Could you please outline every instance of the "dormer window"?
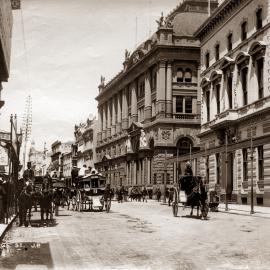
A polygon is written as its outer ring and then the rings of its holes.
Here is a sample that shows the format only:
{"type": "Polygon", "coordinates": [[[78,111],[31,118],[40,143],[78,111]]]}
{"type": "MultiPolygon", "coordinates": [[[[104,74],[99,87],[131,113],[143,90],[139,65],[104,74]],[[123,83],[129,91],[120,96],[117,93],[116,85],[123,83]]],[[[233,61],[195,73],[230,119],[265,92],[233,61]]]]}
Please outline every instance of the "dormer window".
{"type": "Polygon", "coordinates": [[[215,49],[215,57],[216,61],[218,61],[220,57],[220,45],[218,44],[216,44],[215,49]]]}
{"type": "Polygon", "coordinates": [[[247,21],[244,21],[241,25],[241,37],[242,41],[246,40],[247,38],[247,21]]]}
{"type": "Polygon", "coordinates": [[[183,82],[184,80],[184,73],[182,68],[178,68],[177,71],[177,82],[183,82]]]}
{"type": "Polygon", "coordinates": [[[185,77],[184,75],[185,79],[185,82],[190,83],[192,82],[192,73],[191,69],[187,68],[185,71],[185,77]]]}
{"type": "Polygon", "coordinates": [[[256,15],[256,26],[257,30],[261,29],[263,24],[262,15],[262,8],[261,8],[257,10],[256,15]]]}

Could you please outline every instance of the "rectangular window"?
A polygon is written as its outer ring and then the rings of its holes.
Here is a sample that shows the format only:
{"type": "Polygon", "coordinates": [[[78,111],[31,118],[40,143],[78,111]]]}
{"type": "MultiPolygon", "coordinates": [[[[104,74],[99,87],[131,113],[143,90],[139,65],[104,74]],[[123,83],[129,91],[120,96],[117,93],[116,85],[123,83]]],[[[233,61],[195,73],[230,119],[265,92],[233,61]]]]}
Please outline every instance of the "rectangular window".
{"type": "Polygon", "coordinates": [[[242,83],[243,99],[243,106],[247,105],[248,103],[248,99],[247,84],[248,72],[248,68],[243,68],[241,71],[241,79],[242,83]]]}
{"type": "Polygon", "coordinates": [[[263,180],[264,178],[264,152],[263,145],[259,146],[258,147],[258,166],[259,180],[263,180]]]}
{"type": "Polygon", "coordinates": [[[228,97],[229,109],[232,109],[233,92],[233,80],[232,75],[229,75],[227,78],[227,89],[228,97]]]}
{"type": "Polygon", "coordinates": [[[220,184],[220,177],[221,179],[220,174],[221,170],[220,169],[221,164],[220,163],[220,154],[218,153],[216,153],[216,174],[217,184],[220,184]]]}
{"type": "Polygon", "coordinates": [[[242,41],[246,40],[247,36],[247,22],[246,21],[242,23],[241,28],[241,37],[242,41]]]}
{"type": "Polygon", "coordinates": [[[261,8],[257,10],[256,15],[256,24],[257,30],[261,28],[262,28],[263,21],[262,18],[262,10],[261,8]]]}
{"type": "Polygon", "coordinates": [[[247,181],[248,179],[248,160],[247,149],[242,149],[243,161],[243,181],[247,181]]]}
{"type": "Polygon", "coordinates": [[[216,87],[216,95],[217,109],[217,114],[220,114],[220,84],[217,84],[216,87]]]}
{"type": "Polygon", "coordinates": [[[207,54],[206,52],[205,58],[205,62],[206,68],[208,68],[210,63],[210,56],[209,51],[207,54]]]}
{"type": "Polygon", "coordinates": [[[176,113],[183,113],[183,97],[181,96],[176,96],[176,113]]]}
{"type": "Polygon", "coordinates": [[[218,61],[220,57],[219,54],[220,56],[219,50],[220,52],[220,46],[218,43],[215,47],[215,55],[216,61],[218,61]]]}
{"type": "Polygon", "coordinates": [[[192,113],[192,97],[185,97],[185,113],[192,113]]]}
{"type": "Polygon", "coordinates": [[[209,167],[209,156],[207,156],[206,159],[206,165],[205,163],[206,167],[206,183],[209,183],[209,172],[210,174],[209,167]]]}
{"type": "Polygon", "coordinates": [[[263,82],[264,78],[263,74],[264,70],[264,60],[265,59],[261,58],[257,60],[257,72],[258,88],[258,95],[259,99],[264,97],[264,84],[263,82]]]}
{"type": "Polygon", "coordinates": [[[206,102],[207,116],[207,122],[211,121],[210,120],[210,91],[206,91],[206,102]]]}
{"type": "Polygon", "coordinates": [[[233,35],[231,32],[227,37],[227,47],[228,51],[231,51],[232,49],[232,39],[233,35]]]}

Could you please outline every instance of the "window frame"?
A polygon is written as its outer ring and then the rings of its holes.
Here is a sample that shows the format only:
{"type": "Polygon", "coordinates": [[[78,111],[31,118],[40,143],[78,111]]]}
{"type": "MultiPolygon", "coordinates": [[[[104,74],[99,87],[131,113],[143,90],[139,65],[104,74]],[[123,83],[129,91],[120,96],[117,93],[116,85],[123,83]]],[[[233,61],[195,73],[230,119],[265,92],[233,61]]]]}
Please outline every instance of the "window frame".
{"type": "Polygon", "coordinates": [[[227,48],[228,52],[232,50],[233,46],[233,40],[232,42],[233,38],[233,33],[232,32],[228,34],[227,37],[227,48]]]}
{"type": "Polygon", "coordinates": [[[263,145],[261,145],[257,147],[258,151],[258,177],[260,181],[264,180],[264,149],[263,145]]]}
{"type": "Polygon", "coordinates": [[[205,54],[205,64],[206,68],[209,68],[210,66],[210,53],[208,50],[205,54]]]}
{"type": "Polygon", "coordinates": [[[248,181],[248,153],[247,148],[243,148],[242,150],[243,162],[242,166],[243,174],[243,181],[248,181]]]}
{"type": "Polygon", "coordinates": [[[263,26],[263,7],[262,9],[261,7],[257,9],[256,12],[256,30],[258,30],[262,28],[263,26]],[[260,19],[258,15],[260,14],[260,19]]]}
{"type": "Polygon", "coordinates": [[[240,72],[241,72],[241,77],[242,91],[243,97],[242,102],[243,100],[243,106],[244,106],[248,105],[248,67],[246,66],[242,68],[240,72]],[[245,73],[245,77],[243,76],[245,73]]]}
{"type": "Polygon", "coordinates": [[[218,42],[215,46],[215,59],[217,62],[220,58],[220,45],[218,42]]]}
{"type": "Polygon", "coordinates": [[[246,20],[242,22],[241,25],[241,41],[243,41],[247,39],[248,28],[247,30],[248,25],[247,20],[246,20]]]}

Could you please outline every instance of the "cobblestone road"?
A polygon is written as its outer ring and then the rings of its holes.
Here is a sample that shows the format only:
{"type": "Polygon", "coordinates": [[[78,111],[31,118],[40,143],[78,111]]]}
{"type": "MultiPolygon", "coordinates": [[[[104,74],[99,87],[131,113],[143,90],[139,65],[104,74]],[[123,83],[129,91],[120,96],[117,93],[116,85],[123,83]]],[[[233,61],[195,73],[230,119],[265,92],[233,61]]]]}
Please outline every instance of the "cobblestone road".
{"type": "MultiPolygon", "coordinates": [[[[79,269],[178,269],[183,270],[192,269],[253,269],[270,269],[270,232],[269,227],[270,219],[220,213],[210,213],[209,220],[202,220],[188,217],[189,209],[179,211],[179,217],[173,217],[170,207],[151,201],[147,203],[131,202],[120,204],[113,202],[111,213],[89,212],[80,213],[61,209],[55,225],[51,227],[37,227],[25,228],[14,226],[4,240],[3,244],[7,243],[7,248],[3,248],[0,260],[0,269],[68,269],[72,270],[79,269]]],[[[33,219],[38,218],[35,212],[33,219]]]]}

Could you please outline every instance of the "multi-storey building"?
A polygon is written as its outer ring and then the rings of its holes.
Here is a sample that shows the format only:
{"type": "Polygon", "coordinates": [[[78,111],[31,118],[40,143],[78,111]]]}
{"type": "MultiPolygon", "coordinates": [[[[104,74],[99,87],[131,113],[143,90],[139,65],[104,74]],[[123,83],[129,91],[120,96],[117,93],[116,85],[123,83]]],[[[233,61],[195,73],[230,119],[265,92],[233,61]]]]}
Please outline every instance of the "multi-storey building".
{"type": "Polygon", "coordinates": [[[82,168],[83,168],[84,164],[88,169],[94,168],[94,165],[96,161],[96,148],[95,150],[97,138],[96,123],[97,123],[96,118],[90,117],[84,123],[80,123],[79,126],[75,125],[75,133],[74,131],[76,147],[75,156],[73,159],[75,159],[78,170],[82,168]]]}
{"type": "Polygon", "coordinates": [[[268,0],[225,0],[206,22],[198,30],[196,35],[201,41],[201,69],[202,105],[201,114],[202,124],[200,136],[203,152],[200,159],[200,168],[201,174],[209,183],[210,189],[217,189],[223,199],[227,193],[227,198],[242,203],[250,203],[251,191],[251,185],[253,181],[255,203],[259,204],[270,205],[270,74],[270,8],[268,0]]]}
{"type": "Polygon", "coordinates": [[[10,61],[11,47],[12,25],[13,19],[10,0],[2,0],[0,3],[0,19],[1,17],[0,24],[0,108],[4,105],[4,101],[1,99],[2,81],[6,82],[7,81],[9,77],[10,61]]]}
{"type": "Polygon", "coordinates": [[[67,154],[65,153],[70,153],[72,149],[73,142],[60,143],[62,142],[58,140],[52,144],[52,147],[51,162],[49,170],[50,170],[50,174],[60,178],[64,177],[63,176],[63,160],[62,155],[67,154]]]}
{"type": "MultiPolygon", "coordinates": [[[[208,0],[185,0],[165,18],[161,17],[158,23],[158,28],[155,34],[143,43],[131,54],[126,51],[123,70],[106,85],[102,76],[97,98],[99,115],[99,128],[97,150],[97,168],[107,174],[107,178],[113,186],[120,185],[152,185],[172,184],[176,176],[176,166],[169,165],[165,169],[164,162],[166,158],[180,154],[184,154],[199,147],[199,142],[196,136],[200,131],[200,94],[199,87],[200,45],[198,38],[194,38],[194,33],[197,29],[206,19],[208,15],[208,0]]],[[[217,8],[217,1],[211,1],[211,9],[217,8]]]]}

